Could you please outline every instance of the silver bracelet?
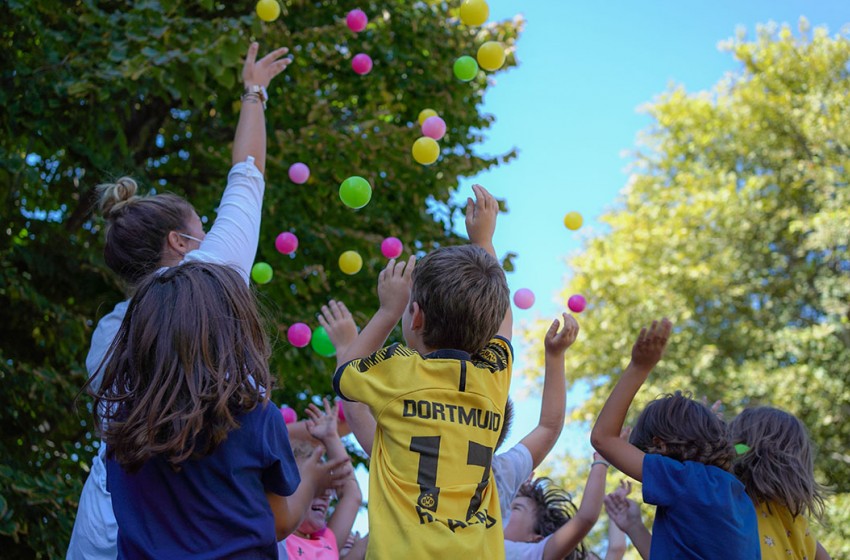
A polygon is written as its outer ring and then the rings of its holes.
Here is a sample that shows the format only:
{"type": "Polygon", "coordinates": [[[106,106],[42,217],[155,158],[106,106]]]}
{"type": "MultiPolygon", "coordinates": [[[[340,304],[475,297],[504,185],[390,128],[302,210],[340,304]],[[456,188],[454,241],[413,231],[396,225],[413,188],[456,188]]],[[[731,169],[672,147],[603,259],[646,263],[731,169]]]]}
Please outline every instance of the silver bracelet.
{"type": "Polygon", "coordinates": [[[591,463],[591,468],[597,464],[604,465],[606,468],[610,466],[610,465],[611,464],[606,461],[598,460],[596,460],[591,463]]]}
{"type": "Polygon", "coordinates": [[[246,100],[253,100],[254,103],[261,103],[264,109],[266,108],[266,103],[262,101],[262,97],[258,93],[252,92],[247,92],[242,94],[241,98],[243,102],[246,100]]]}

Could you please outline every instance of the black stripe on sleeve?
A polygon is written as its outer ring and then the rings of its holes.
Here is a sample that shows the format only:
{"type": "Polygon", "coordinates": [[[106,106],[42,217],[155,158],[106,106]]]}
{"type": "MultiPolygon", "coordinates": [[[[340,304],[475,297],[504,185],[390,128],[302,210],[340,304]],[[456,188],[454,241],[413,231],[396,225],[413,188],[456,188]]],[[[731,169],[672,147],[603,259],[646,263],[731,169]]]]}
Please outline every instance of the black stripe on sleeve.
{"type": "Polygon", "coordinates": [[[356,402],[349,398],[344,395],[340,388],[341,378],[344,371],[354,360],[352,360],[340,366],[336,371],[333,378],[333,386],[334,390],[337,394],[341,398],[346,401],[351,402],[356,402]]]}
{"type": "Polygon", "coordinates": [[[459,391],[464,392],[466,388],[467,364],[466,360],[462,360],[460,363],[460,372],[459,387],[459,391]]]}

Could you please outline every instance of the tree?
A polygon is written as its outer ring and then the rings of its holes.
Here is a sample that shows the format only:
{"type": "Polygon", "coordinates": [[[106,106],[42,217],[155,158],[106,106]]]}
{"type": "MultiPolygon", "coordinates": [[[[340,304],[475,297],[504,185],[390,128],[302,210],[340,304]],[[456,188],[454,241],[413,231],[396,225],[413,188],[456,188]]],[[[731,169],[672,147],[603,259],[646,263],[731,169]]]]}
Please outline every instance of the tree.
{"type": "MultiPolygon", "coordinates": [[[[788,27],[762,26],[752,42],[741,36],[727,44],[741,67],[709,93],[691,94],[675,87],[646,108],[654,120],[634,158],[634,167],[619,208],[600,217],[608,230],[587,240],[582,252],[570,260],[574,273],[564,291],[564,301],[572,293],[584,293],[591,304],[581,318],[584,343],[576,344],[567,356],[571,381],[587,382],[593,390],[591,398],[574,411],[573,420],[592,422],[629,358],[630,347],[641,325],[666,315],[675,322],[675,332],[666,356],[641,393],[632,411],[638,411],[655,396],[681,389],[724,401],[728,418],[749,405],[768,404],[791,411],[806,423],[818,448],[816,467],[819,477],[836,491],[829,501],[829,526],[815,530],[835,558],[850,555],[850,459],[846,451],[850,427],[844,420],[850,413],[850,229],[850,102],[850,41],[846,35],[830,37],[825,29],[810,31],[804,20],[797,38],[788,27]]],[[[531,338],[541,338],[545,325],[538,325],[531,338]]]]}
{"type": "MultiPolygon", "coordinates": [[[[2,181],[2,247],[0,251],[0,405],[3,435],[0,445],[0,537],[5,557],[63,557],[82,483],[97,441],[90,422],[89,399],[77,395],[85,380],[84,360],[94,323],[124,296],[123,287],[102,263],[102,220],[93,213],[95,184],[129,173],[147,187],[183,193],[210,222],[226,176],[240,93],[238,75],[249,40],[256,37],[263,52],[279,44],[291,46],[295,62],[272,86],[267,117],[270,134],[264,221],[257,260],[270,262],[276,273],[271,283],[258,288],[276,334],[297,320],[316,326],[315,313],[330,296],[343,299],[362,323],[376,305],[374,281],[384,263],[377,246],[385,235],[403,239],[409,253],[460,242],[450,227],[456,209],[449,198],[459,179],[513,158],[513,152],[492,157],[477,154],[475,146],[494,118],[478,111],[489,81],[482,71],[470,84],[452,77],[452,60],[491,38],[512,46],[523,24],[517,19],[470,30],[457,20],[457,6],[434,0],[415,2],[293,1],[285,4],[279,21],[263,24],[253,13],[254,2],[127,2],[91,0],[3,3],[0,174],[2,181]],[[425,107],[437,109],[449,125],[439,162],[428,168],[414,163],[409,148],[419,135],[417,115],[425,107]],[[339,203],[337,186],[349,175],[363,175],[375,187],[371,204],[356,212],[339,203]],[[364,268],[357,276],[344,276],[335,264],[340,253],[352,248],[364,256],[364,268]],[[274,251],[274,238],[282,231],[294,231],[301,241],[293,259],[274,251]],[[369,28],[353,35],[344,24],[344,14],[358,6],[370,15],[369,28]],[[298,160],[310,165],[310,182],[299,187],[287,179],[287,167],[298,160]],[[350,70],[351,57],[362,50],[376,61],[371,74],[359,77],[350,70]]],[[[297,407],[315,395],[329,394],[333,361],[305,349],[295,349],[280,338],[271,361],[281,380],[273,399],[297,407]]],[[[511,53],[505,67],[516,64],[511,53]]]]}

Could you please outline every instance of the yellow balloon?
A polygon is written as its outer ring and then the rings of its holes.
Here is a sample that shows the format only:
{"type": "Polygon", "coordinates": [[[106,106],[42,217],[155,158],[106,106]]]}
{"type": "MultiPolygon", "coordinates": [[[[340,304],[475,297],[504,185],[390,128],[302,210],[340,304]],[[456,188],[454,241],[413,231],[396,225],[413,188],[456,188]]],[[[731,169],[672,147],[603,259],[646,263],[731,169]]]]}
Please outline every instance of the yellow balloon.
{"type": "Polygon", "coordinates": [[[564,225],[569,229],[574,231],[579,229],[583,223],[583,219],[581,214],[577,212],[570,212],[565,215],[564,220],[564,225]]]}
{"type": "Polygon", "coordinates": [[[460,11],[460,15],[462,22],[468,26],[477,26],[486,22],[489,16],[489,6],[485,0],[466,0],[461,4],[460,11]]]}
{"type": "Polygon", "coordinates": [[[423,124],[426,119],[432,116],[438,116],[438,114],[435,110],[428,108],[421,110],[418,116],[418,119],[420,126],[423,124]]]}
{"type": "Polygon", "coordinates": [[[480,46],[477,53],[477,60],[480,67],[488,71],[495,71],[502,67],[505,61],[505,53],[504,46],[499,42],[493,41],[489,41],[480,46]]]}
{"type": "Polygon", "coordinates": [[[349,275],[357,274],[361,270],[363,262],[362,257],[356,251],[350,250],[341,254],[339,258],[339,266],[342,272],[349,275]]]}
{"type": "Polygon", "coordinates": [[[275,21],[279,17],[281,10],[280,6],[277,0],[259,0],[256,6],[256,12],[259,18],[267,22],[275,21]]]}
{"type": "Polygon", "coordinates": [[[436,140],[429,137],[421,137],[414,142],[412,149],[412,153],[415,160],[419,163],[425,165],[429,165],[434,163],[440,155],[440,147],[436,140]]]}

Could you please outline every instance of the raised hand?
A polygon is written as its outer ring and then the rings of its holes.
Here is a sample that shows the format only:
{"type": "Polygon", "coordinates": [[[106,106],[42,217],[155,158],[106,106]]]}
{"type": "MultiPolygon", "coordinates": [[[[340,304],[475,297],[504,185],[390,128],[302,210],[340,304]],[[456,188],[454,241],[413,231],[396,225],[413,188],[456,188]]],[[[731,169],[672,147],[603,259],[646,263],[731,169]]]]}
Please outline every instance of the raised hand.
{"type": "Polygon", "coordinates": [[[272,79],[286,68],[293,59],[286,56],[290,50],[285,47],[279,48],[271,52],[258,61],[256,59],[259,48],[258,42],[252,42],[250,46],[244,62],[242,74],[243,84],[246,86],[258,85],[264,87],[268,87],[272,79]]]}
{"type": "Polygon", "coordinates": [[[471,243],[480,246],[492,254],[494,253],[492,241],[495,230],[497,216],[499,212],[499,206],[496,200],[483,186],[476,184],[472,186],[475,196],[475,201],[471,198],[467,198],[467,205],[465,221],[468,235],[471,243]]]}
{"type": "Polygon", "coordinates": [[[579,325],[573,316],[563,312],[563,328],[559,331],[558,329],[560,325],[558,319],[555,319],[545,335],[544,341],[544,345],[546,353],[552,355],[563,355],[568,348],[575,342],[580,328],[579,325]]]}
{"type": "Polygon", "coordinates": [[[407,261],[398,261],[391,259],[379,275],[378,284],[378,294],[381,308],[392,316],[396,317],[396,321],[402,316],[409,302],[412,285],[412,276],[416,260],[415,256],[411,256],[407,261]]]}
{"type": "Polygon", "coordinates": [[[637,524],[642,524],[640,512],[640,506],[634,501],[615,491],[605,496],[603,500],[606,510],[610,519],[621,529],[627,533],[637,524]]]}
{"type": "Polygon", "coordinates": [[[632,349],[632,357],[631,361],[633,366],[645,372],[652,370],[661,358],[668,342],[672,329],[672,323],[665,317],[661,322],[653,321],[649,329],[643,328],[640,333],[632,349]]]}
{"type": "Polygon", "coordinates": [[[338,354],[348,348],[353,341],[357,338],[357,328],[352,315],[343,302],[341,302],[331,299],[327,305],[322,306],[321,312],[318,316],[318,321],[327,333],[338,354]]]}
{"type": "Polygon", "coordinates": [[[311,436],[327,445],[326,441],[334,437],[338,438],[338,405],[331,406],[327,398],[323,399],[324,411],[318,408],[315,404],[311,403],[305,412],[308,417],[306,424],[307,430],[311,436]]]}

